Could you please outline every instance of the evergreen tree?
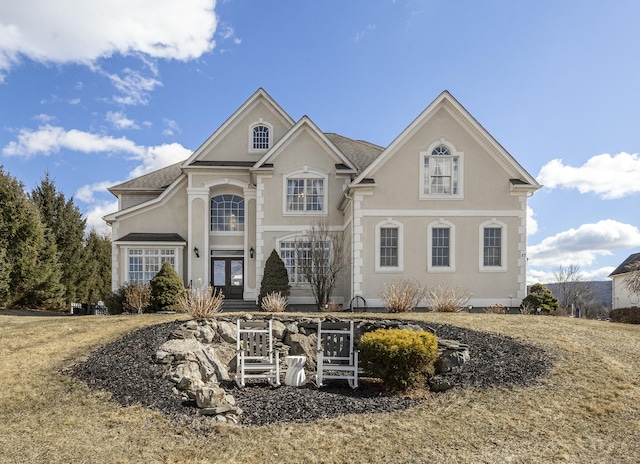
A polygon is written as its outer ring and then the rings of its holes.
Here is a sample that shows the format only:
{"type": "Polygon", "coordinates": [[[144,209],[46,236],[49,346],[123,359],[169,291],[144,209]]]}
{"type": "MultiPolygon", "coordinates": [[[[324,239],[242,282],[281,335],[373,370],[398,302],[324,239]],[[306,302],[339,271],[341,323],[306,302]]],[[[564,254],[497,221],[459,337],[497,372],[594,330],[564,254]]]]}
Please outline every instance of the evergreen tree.
{"type": "Polygon", "coordinates": [[[522,301],[521,307],[530,307],[535,309],[539,308],[547,313],[553,313],[558,308],[559,304],[558,300],[546,286],[540,283],[536,283],[530,288],[529,293],[522,301]]]}
{"type": "Polygon", "coordinates": [[[157,311],[173,309],[178,302],[178,298],[184,291],[184,284],[182,279],[169,262],[164,262],[163,266],[157,274],[150,280],[151,292],[151,303],[154,310],[157,311]]]}
{"type": "Polygon", "coordinates": [[[274,292],[279,292],[284,296],[288,296],[290,293],[290,288],[287,270],[282,260],[275,249],[273,249],[265,264],[264,273],[261,284],[260,289],[258,305],[260,307],[262,303],[262,299],[268,294],[274,292]]]}
{"type": "Polygon", "coordinates": [[[78,288],[85,277],[82,267],[84,262],[82,258],[85,236],[84,230],[86,225],[86,220],[82,218],[82,214],[71,198],[67,200],[62,192],[58,191],[48,172],[45,172],[45,176],[37,187],[33,189],[30,196],[32,201],[39,210],[44,226],[50,230],[59,254],[59,261],[62,265],[60,282],[65,286],[64,299],[67,305],[73,302],[82,301],[87,301],[86,295],[78,295],[78,288]]]}
{"type": "Polygon", "coordinates": [[[59,280],[56,272],[57,252],[55,243],[48,244],[45,240],[45,229],[41,221],[39,210],[30,202],[21,182],[4,172],[4,168],[0,165],[0,249],[4,249],[4,264],[0,264],[5,280],[8,272],[9,291],[5,291],[1,304],[30,307],[55,306],[59,293],[59,280]]]}
{"type": "Polygon", "coordinates": [[[0,306],[2,306],[4,302],[8,300],[9,294],[9,289],[11,266],[7,258],[7,253],[5,248],[0,243],[0,306]]]}
{"type": "Polygon", "coordinates": [[[78,283],[77,294],[80,301],[85,301],[91,303],[96,303],[99,301],[107,301],[112,297],[111,284],[111,252],[112,252],[110,235],[108,233],[102,234],[98,233],[95,229],[92,229],[86,239],[86,244],[84,248],[82,264],[82,278],[78,283]]]}

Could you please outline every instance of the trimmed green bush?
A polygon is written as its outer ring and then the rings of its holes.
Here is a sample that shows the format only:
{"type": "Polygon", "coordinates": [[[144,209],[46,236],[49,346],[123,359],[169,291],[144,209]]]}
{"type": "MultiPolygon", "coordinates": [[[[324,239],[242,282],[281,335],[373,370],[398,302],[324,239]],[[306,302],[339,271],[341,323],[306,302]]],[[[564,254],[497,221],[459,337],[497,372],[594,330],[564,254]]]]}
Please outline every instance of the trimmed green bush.
{"type": "Polygon", "coordinates": [[[615,322],[631,324],[640,324],[640,308],[618,308],[612,309],[609,313],[609,317],[612,322],[615,322]]]}
{"type": "Polygon", "coordinates": [[[262,300],[270,293],[279,293],[284,297],[290,296],[290,288],[287,270],[282,260],[275,249],[273,249],[265,264],[263,277],[261,283],[258,304],[260,308],[262,305],[262,300]]]}
{"type": "Polygon", "coordinates": [[[157,311],[174,309],[178,302],[179,297],[185,290],[183,281],[173,267],[169,262],[165,262],[160,270],[150,281],[151,291],[151,303],[153,310],[157,311]]]}
{"type": "Polygon", "coordinates": [[[546,286],[540,283],[535,283],[529,290],[529,294],[522,300],[521,309],[534,309],[528,313],[535,314],[535,309],[539,308],[547,314],[552,314],[559,306],[558,300],[546,286]]]}
{"type": "Polygon", "coordinates": [[[434,374],[434,364],[437,358],[437,337],[429,332],[419,332],[403,329],[379,329],[362,335],[358,345],[360,352],[360,365],[364,371],[382,379],[388,389],[405,391],[410,388],[422,385],[434,374]]]}

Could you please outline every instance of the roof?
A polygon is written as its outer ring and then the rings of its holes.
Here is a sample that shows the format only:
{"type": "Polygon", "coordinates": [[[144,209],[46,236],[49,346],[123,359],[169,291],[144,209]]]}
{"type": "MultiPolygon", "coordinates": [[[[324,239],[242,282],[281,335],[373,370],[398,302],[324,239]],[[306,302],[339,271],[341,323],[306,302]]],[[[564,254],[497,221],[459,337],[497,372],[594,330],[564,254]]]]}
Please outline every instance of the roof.
{"type": "Polygon", "coordinates": [[[325,136],[355,165],[359,172],[361,172],[372,163],[385,148],[362,140],[354,140],[335,133],[325,133],[325,136]]]}
{"type": "Polygon", "coordinates": [[[118,242],[169,242],[186,243],[186,240],[176,233],[129,233],[123,237],[115,241],[118,242]]]}
{"type": "Polygon", "coordinates": [[[610,277],[616,275],[624,274],[630,271],[629,267],[636,263],[640,263],[640,253],[635,253],[626,258],[626,260],[615,269],[609,276],[610,277]]]}
{"type": "Polygon", "coordinates": [[[138,191],[143,190],[164,190],[180,176],[182,172],[181,167],[183,161],[179,162],[152,172],[111,187],[108,190],[115,195],[118,191],[134,190],[138,191]]]}

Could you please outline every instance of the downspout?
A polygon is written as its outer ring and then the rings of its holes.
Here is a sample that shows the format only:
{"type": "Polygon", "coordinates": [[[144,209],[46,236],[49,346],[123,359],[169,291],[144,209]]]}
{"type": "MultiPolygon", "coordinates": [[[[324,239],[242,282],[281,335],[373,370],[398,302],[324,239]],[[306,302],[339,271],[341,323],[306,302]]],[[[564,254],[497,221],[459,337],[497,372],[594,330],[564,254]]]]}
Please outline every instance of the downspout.
{"type": "Polygon", "coordinates": [[[351,252],[350,267],[351,265],[350,276],[350,290],[351,298],[348,300],[350,305],[354,297],[354,241],[354,217],[355,213],[354,206],[353,197],[350,197],[348,193],[349,189],[348,187],[344,194],[346,198],[350,201],[351,209],[351,220],[350,218],[351,226],[351,240],[350,244],[351,252]]]}

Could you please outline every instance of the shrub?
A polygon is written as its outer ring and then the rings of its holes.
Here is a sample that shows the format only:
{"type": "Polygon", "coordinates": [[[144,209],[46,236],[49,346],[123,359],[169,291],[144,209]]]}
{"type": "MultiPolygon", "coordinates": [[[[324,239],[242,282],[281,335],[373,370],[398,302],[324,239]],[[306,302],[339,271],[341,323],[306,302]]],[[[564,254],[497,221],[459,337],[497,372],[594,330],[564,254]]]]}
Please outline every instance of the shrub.
{"type": "Polygon", "coordinates": [[[260,291],[258,301],[259,306],[262,306],[262,300],[266,295],[274,292],[278,292],[284,297],[290,296],[290,288],[287,270],[282,260],[274,248],[265,263],[264,272],[260,287],[260,291]]]}
{"type": "Polygon", "coordinates": [[[288,299],[279,292],[271,292],[265,296],[262,300],[261,305],[261,310],[268,312],[283,312],[288,304],[288,299]]]}
{"type": "Polygon", "coordinates": [[[151,288],[148,284],[136,283],[129,283],[124,285],[124,309],[129,312],[134,312],[140,314],[150,307],[151,288]]]}
{"type": "Polygon", "coordinates": [[[177,305],[177,309],[184,311],[195,319],[205,319],[210,318],[221,310],[225,296],[221,290],[217,291],[210,286],[194,286],[183,291],[179,296],[177,305]]]}
{"type": "Polygon", "coordinates": [[[364,371],[382,379],[386,387],[392,390],[405,390],[425,383],[434,372],[434,363],[437,357],[437,337],[429,332],[420,332],[404,329],[379,329],[375,331],[363,334],[358,345],[360,352],[360,364],[364,371]]]}
{"type": "Polygon", "coordinates": [[[467,290],[447,285],[440,285],[428,291],[425,300],[425,304],[431,311],[440,312],[459,312],[465,308],[470,299],[471,295],[467,290]]]}
{"type": "Polygon", "coordinates": [[[154,310],[158,311],[175,309],[178,302],[179,295],[184,292],[185,288],[182,278],[178,274],[169,262],[165,262],[160,270],[150,281],[151,293],[151,303],[154,310]]]}
{"type": "Polygon", "coordinates": [[[631,324],[640,324],[640,308],[630,308],[620,308],[612,309],[609,313],[609,317],[612,322],[626,323],[631,324]]]}
{"type": "Polygon", "coordinates": [[[380,295],[384,308],[391,313],[409,312],[415,308],[423,298],[425,294],[425,288],[413,280],[395,280],[390,283],[385,285],[380,295]]]}
{"type": "Polygon", "coordinates": [[[486,313],[499,314],[505,314],[508,312],[508,308],[504,305],[497,303],[496,303],[489,306],[484,309],[486,313]]]}
{"type": "Polygon", "coordinates": [[[536,283],[529,289],[529,293],[523,300],[521,304],[521,308],[527,306],[535,308],[539,308],[546,313],[553,313],[558,308],[559,304],[558,300],[546,286],[540,283],[536,283]]]}

